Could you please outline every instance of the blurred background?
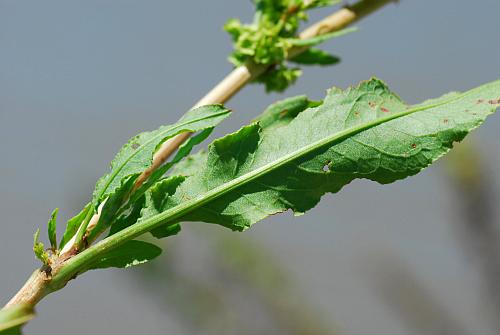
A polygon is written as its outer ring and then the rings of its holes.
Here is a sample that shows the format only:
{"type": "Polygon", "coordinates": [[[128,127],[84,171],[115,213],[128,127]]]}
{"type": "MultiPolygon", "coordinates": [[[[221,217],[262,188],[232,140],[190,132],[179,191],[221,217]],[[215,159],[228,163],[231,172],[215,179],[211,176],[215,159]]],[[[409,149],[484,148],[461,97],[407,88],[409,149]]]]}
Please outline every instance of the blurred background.
{"type": "MultiPolygon", "coordinates": [[[[182,234],[161,242],[165,247],[164,255],[153,263],[128,270],[93,271],[84,275],[38,305],[39,316],[25,328],[27,334],[69,333],[77,335],[96,331],[101,334],[415,334],[500,334],[500,206],[500,152],[498,145],[500,115],[494,116],[451,156],[415,177],[383,187],[368,181],[355,181],[338,194],[325,196],[319,206],[304,216],[294,217],[289,213],[269,218],[241,235],[214,225],[184,224],[182,234]]],[[[226,60],[232,46],[221,26],[232,16],[249,22],[254,12],[249,0],[176,1],[140,0],[0,0],[0,214],[0,305],[4,304],[20,287],[37,264],[31,250],[33,231],[45,225],[52,209],[60,207],[60,223],[78,211],[89,198],[96,180],[108,170],[109,161],[124,142],[138,132],[175,121],[232,68],[226,60]]],[[[284,94],[266,95],[262,86],[250,85],[226,105],[236,112],[216,130],[215,136],[236,130],[274,100],[302,93],[319,100],[330,86],[346,87],[373,76],[380,77],[407,102],[416,103],[452,90],[465,90],[500,77],[500,2],[496,0],[403,0],[397,5],[392,4],[358,24],[360,31],[325,44],[325,49],[343,58],[341,65],[326,68],[306,67],[302,79],[284,94]]],[[[315,11],[310,21],[326,16],[332,9],[315,11]]]]}

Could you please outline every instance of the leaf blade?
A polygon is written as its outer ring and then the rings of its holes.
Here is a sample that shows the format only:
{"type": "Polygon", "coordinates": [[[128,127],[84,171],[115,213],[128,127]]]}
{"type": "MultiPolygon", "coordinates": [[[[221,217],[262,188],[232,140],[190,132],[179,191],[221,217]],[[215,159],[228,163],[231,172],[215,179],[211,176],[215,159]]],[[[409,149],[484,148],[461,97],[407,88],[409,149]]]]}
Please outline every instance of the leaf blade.
{"type": "Polygon", "coordinates": [[[323,66],[330,65],[334,65],[340,62],[340,58],[319,49],[310,48],[290,59],[290,61],[298,64],[305,65],[318,65],[323,66]]]}
{"type": "Polygon", "coordinates": [[[143,217],[140,222],[162,220],[171,222],[188,221],[202,221],[220,224],[234,230],[243,230],[267,216],[291,209],[298,215],[315,206],[324,193],[335,193],[355,178],[366,178],[382,183],[389,183],[415,174],[449,151],[453,142],[461,140],[467,133],[481,124],[487,116],[493,113],[500,102],[500,80],[462,94],[454,94],[411,107],[407,106],[380,81],[375,79],[347,91],[332,89],[322,105],[302,112],[287,126],[276,129],[270,137],[255,124],[243,128],[238,132],[219,139],[211,145],[204,168],[189,178],[177,188],[175,194],[168,194],[170,206],[156,208],[156,215],[143,217]],[[477,101],[490,101],[496,104],[481,103],[477,101]],[[411,131],[415,133],[405,135],[403,131],[411,131]]]}
{"type": "Polygon", "coordinates": [[[162,249],[150,243],[134,240],[126,242],[119,246],[107,252],[102,254],[90,264],[88,270],[110,268],[110,267],[119,268],[126,268],[138,265],[143,264],[161,255],[162,249]]]}
{"type": "Polygon", "coordinates": [[[48,233],[49,241],[53,250],[57,250],[57,238],[56,234],[57,222],[58,207],[52,213],[50,218],[48,222],[48,233]]]}

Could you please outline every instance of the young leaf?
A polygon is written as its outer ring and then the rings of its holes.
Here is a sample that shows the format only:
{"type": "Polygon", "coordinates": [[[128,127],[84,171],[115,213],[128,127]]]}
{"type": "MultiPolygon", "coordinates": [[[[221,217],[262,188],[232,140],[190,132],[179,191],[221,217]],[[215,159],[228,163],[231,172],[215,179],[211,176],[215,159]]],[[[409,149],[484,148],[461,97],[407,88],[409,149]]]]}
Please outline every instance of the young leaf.
{"type": "Polygon", "coordinates": [[[39,241],[39,235],[40,231],[38,228],[34,235],[33,250],[36,257],[45,265],[49,265],[50,261],[49,256],[45,250],[45,247],[43,243],[39,241]]]}
{"type": "Polygon", "coordinates": [[[208,105],[193,109],[188,112],[175,124],[161,127],[154,131],[141,133],[130,140],[120,151],[111,163],[111,172],[100,179],[97,183],[93,199],[93,205],[95,206],[117,190],[125,178],[135,175],[137,176],[150,167],[154,153],[162,143],[180,133],[187,132],[196,132],[215,127],[219,123],[229,115],[230,111],[219,105],[208,105]]]}
{"type": "Polygon", "coordinates": [[[90,265],[89,269],[101,269],[113,267],[118,268],[127,268],[145,263],[155,258],[161,254],[162,249],[152,244],[135,240],[130,240],[110,251],[101,255],[95,262],[90,265]]]}
{"type": "Polygon", "coordinates": [[[57,250],[57,239],[56,232],[57,220],[58,208],[57,208],[52,212],[50,220],[48,222],[48,235],[52,250],[57,250]]]}
{"type": "Polygon", "coordinates": [[[292,62],[303,65],[322,65],[320,66],[328,65],[332,65],[336,64],[340,62],[340,60],[337,56],[331,55],[323,50],[311,48],[299,54],[291,59],[289,60],[292,62]]]}
{"type": "Polygon", "coordinates": [[[262,129],[268,129],[288,124],[292,120],[301,112],[310,107],[314,107],[317,103],[310,100],[305,95],[285,99],[277,102],[267,107],[265,111],[256,118],[255,117],[254,122],[258,122],[262,129]]]}
{"type": "Polygon", "coordinates": [[[96,224],[87,237],[88,241],[92,241],[104,231],[108,228],[114,223],[115,219],[115,215],[121,207],[132,190],[134,186],[136,180],[139,174],[138,173],[127,176],[123,179],[120,186],[116,188],[114,193],[109,196],[101,209],[99,219],[96,224]]]}
{"type": "Polygon", "coordinates": [[[217,140],[210,146],[206,160],[199,170],[178,185],[172,177],[164,180],[151,190],[151,197],[156,199],[165,198],[161,201],[153,201],[138,224],[144,227],[158,227],[158,222],[201,221],[220,224],[234,230],[244,230],[254,223],[270,215],[291,209],[297,214],[301,214],[315,206],[323,194],[337,192],[354,179],[365,178],[385,184],[414,175],[449,151],[455,141],[460,141],[472,130],[478,127],[500,104],[500,81],[493,82],[464,93],[452,93],[416,106],[407,106],[379,80],[374,79],[344,91],[335,88],[330,90],[322,105],[302,111],[288,125],[277,128],[271,132],[263,131],[258,123],[249,125],[234,133],[217,140]]]}
{"type": "Polygon", "coordinates": [[[87,215],[88,211],[91,210],[91,203],[88,203],[82,210],[81,212],[74,217],[69,220],[68,221],[66,225],[66,229],[60,242],[60,248],[62,249],[66,244],[76,233],[80,225],[87,215]]]}
{"type": "Polygon", "coordinates": [[[34,317],[33,307],[29,305],[25,304],[20,304],[9,308],[5,308],[0,310],[0,334],[5,335],[10,335],[21,334],[20,327],[26,323],[34,317]]]}

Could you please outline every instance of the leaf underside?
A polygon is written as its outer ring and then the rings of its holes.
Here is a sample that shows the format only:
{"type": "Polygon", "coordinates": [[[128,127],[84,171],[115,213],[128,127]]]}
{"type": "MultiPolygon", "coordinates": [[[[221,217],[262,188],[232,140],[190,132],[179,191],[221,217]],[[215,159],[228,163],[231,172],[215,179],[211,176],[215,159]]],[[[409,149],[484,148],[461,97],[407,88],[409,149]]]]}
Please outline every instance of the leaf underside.
{"type": "Polygon", "coordinates": [[[89,266],[89,269],[101,269],[113,267],[120,268],[127,268],[145,263],[159,256],[162,252],[161,248],[149,243],[135,240],[130,240],[112,250],[101,255],[94,263],[89,266]]]}
{"type": "MultiPolygon", "coordinates": [[[[271,109],[259,118],[262,124],[254,123],[213,142],[206,153],[202,152],[190,157],[179,165],[173,172],[185,170],[182,177],[173,176],[160,181],[146,194],[149,199],[138,224],[167,211],[172,214],[164,222],[199,221],[219,224],[234,230],[243,230],[265,217],[291,209],[297,214],[302,214],[316,205],[324,193],[335,193],[354,179],[363,178],[386,184],[414,175],[448,152],[456,141],[460,141],[472,130],[479,126],[500,104],[500,80],[463,93],[453,93],[409,107],[380,80],[373,79],[345,91],[335,88],[329,90],[325,99],[319,106],[306,108],[310,103],[305,104],[294,113],[288,115],[288,110],[271,109]],[[182,213],[176,209],[183,205],[182,213]]],[[[307,98],[297,96],[297,102],[307,98]]]]}

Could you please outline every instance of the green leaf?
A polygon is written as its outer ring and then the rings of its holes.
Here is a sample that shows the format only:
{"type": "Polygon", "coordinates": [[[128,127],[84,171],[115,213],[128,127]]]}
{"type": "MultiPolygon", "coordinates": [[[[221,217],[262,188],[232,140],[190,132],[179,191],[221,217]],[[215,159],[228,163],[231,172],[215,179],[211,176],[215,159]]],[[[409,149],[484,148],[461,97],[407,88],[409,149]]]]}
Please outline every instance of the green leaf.
{"type": "Polygon", "coordinates": [[[304,51],[291,59],[289,60],[292,62],[303,65],[322,65],[320,66],[328,65],[332,65],[336,64],[340,62],[340,58],[337,57],[319,49],[310,48],[304,51]]]}
{"type": "Polygon", "coordinates": [[[254,120],[254,122],[258,122],[262,129],[273,129],[280,126],[289,124],[288,123],[292,120],[301,112],[310,107],[314,106],[316,103],[308,99],[307,96],[302,95],[300,96],[292,97],[277,102],[267,107],[265,111],[254,120]]]}
{"type": "Polygon", "coordinates": [[[335,38],[354,32],[358,30],[355,26],[337,31],[320,35],[316,37],[305,39],[290,39],[290,43],[294,46],[299,47],[311,47],[322,43],[328,40],[335,38]]]}
{"type": "Polygon", "coordinates": [[[21,334],[21,326],[26,323],[34,317],[34,313],[32,307],[28,305],[23,304],[19,305],[16,305],[12,307],[6,308],[0,310],[0,335],[8,335],[21,334]]]}
{"type": "Polygon", "coordinates": [[[330,89],[322,105],[300,112],[291,122],[270,132],[263,131],[257,122],[211,143],[205,162],[197,172],[180,183],[173,177],[164,180],[151,190],[151,199],[165,199],[152,202],[137,225],[145,228],[160,226],[159,222],[171,224],[183,221],[201,221],[219,224],[235,230],[243,230],[265,217],[291,209],[297,214],[301,214],[315,206],[325,193],[335,193],[354,179],[363,178],[385,184],[414,175],[448,152],[456,141],[460,141],[472,130],[479,126],[500,104],[500,81],[493,82],[464,93],[454,93],[413,106],[406,105],[379,80],[373,79],[344,91],[336,88],[330,89]]]}
{"type": "Polygon", "coordinates": [[[124,179],[134,175],[138,176],[145,170],[151,166],[153,155],[162,143],[178,134],[185,132],[196,132],[214,127],[228,116],[231,112],[220,105],[208,105],[193,109],[188,112],[175,124],[161,127],[154,131],[142,133],[132,138],[120,151],[111,163],[111,172],[100,179],[97,184],[94,192],[93,203],[95,207],[103,200],[116,191],[121,185],[124,179]]]}
{"type": "Polygon", "coordinates": [[[76,233],[83,220],[84,220],[87,215],[88,211],[91,210],[91,203],[88,203],[82,210],[81,212],[69,220],[68,221],[66,225],[66,229],[60,242],[60,248],[62,249],[66,244],[76,233]]]}
{"type": "Polygon", "coordinates": [[[49,265],[50,261],[49,256],[45,250],[45,247],[43,243],[39,241],[40,228],[39,230],[38,228],[34,235],[33,250],[36,257],[45,265],[49,265]]]}
{"type": "Polygon", "coordinates": [[[171,168],[177,164],[185,157],[189,154],[194,146],[199,144],[205,140],[212,132],[214,128],[208,128],[201,131],[197,134],[191,137],[185,142],[180,146],[176,154],[172,160],[166,163],[162,166],[155,170],[145,183],[137,190],[132,194],[130,203],[134,203],[138,199],[143,196],[143,194],[171,168]]]}
{"type": "Polygon", "coordinates": [[[57,208],[52,212],[50,220],[48,222],[48,235],[52,250],[57,250],[57,238],[56,234],[57,220],[58,208],[57,208]]]}
{"type": "Polygon", "coordinates": [[[114,193],[109,196],[101,210],[100,214],[99,219],[94,228],[90,232],[87,238],[88,241],[92,241],[104,231],[111,226],[114,222],[116,218],[115,216],[118,211],[123,205],[134,186],[136,180],[140,173],[136,173],[128,176],[123,179],[120,186],[116,188],[114,193]]]}
{"type": "Polygon", "coordinates": [[[99,258],[90,265],[88,269],[101,269],[113,267],[118,268],[127,268],[145,263],[155,258],[161,254],[162,249],[152,244],[141,241],[131,240],[99,256],[99,258]]]}
{"type": "Polygon", "coordinates": [[[142,209],[145,205],[145,197],[143,194],[140,198],[131,203],[131,205],[121,214],[114,220],[109,232],[108,237],[128,227],[136,222],[140,217],[140,213],[142,209]]]}
{"type": "MultiPolygon", "coordinates": [[[[170,202],[171,197],[175,194],[177,188],[186,178],[182,176],[173,176],[156,183],[152,188],[155,191],[146,193],[146,202],[144,208],[141,213],[141,217],[150,217],[159,214],[159,209],[175,206],[175,203],[170,202]]],[[[152,230],[151,233],[155,238],[162,238],[177,234],[180,230],[180,226],[177,224],[172,225],[164,225],[152,230]]]]}
{"type": "MultiPolygon", "coordinates": [[[[114,220],[120,215],[119,210],[126,209],[123,204],[135,186],[135,182],[140,175],[151,166],[154,154],[163,142],[181,133],[188,132],[201,132],[180,148],[172,161],[167,163],[152,175],[144,187],[141,187],[128,205],[129,207],[143,194],[146,189],[177,161],[189,153],[192,147],[207,137],[213,127],[229,116],[230,111],[219,105],[207,105],[189,110],[175,125],[163,126],[154,131],[141,133],[130,140],[119,152],[111,164],[111,172],[100,179],[97,183],[92,202],[93,212],[97,210],[98,205],[106,201],[101,211],[99,221],[90,233],[87,240],[92,241],[103,231],[114,224],[114,220]]],[[[87,212],[84,220],[87,224],[90,217],[87,212]]]]}

